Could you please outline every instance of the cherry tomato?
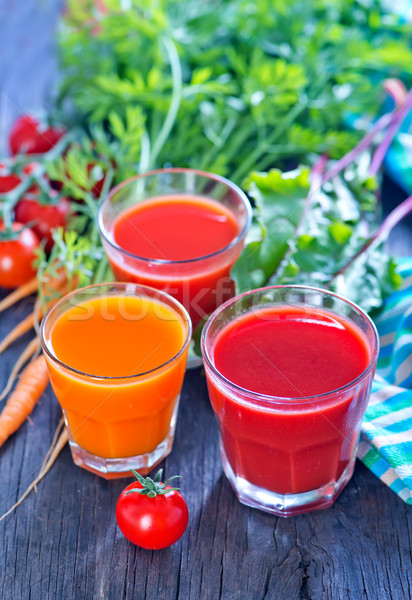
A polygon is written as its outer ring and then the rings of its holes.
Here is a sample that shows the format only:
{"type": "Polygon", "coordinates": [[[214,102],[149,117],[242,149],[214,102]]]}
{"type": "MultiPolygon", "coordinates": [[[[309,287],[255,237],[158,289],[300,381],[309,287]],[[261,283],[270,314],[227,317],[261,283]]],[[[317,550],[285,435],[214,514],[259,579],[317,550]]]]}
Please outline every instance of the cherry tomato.
{"type": "Polygon", "coordinates": [[[9,143],[11,152],[14,156],[19,153],[28,154],[46,153],[58,142],[65,132],[63,128],[50,126],[41,124],[39,120],[29,115],[21,115],[14,123],[11,129],[9,137],[9,143]]]}
{"type": "Polygon", "coordinates": [[[15,208],[15,217],[17,221],[24,224],[33,223],[31,227],[40,240],[44,240],[46,253],[50,251],[53,245],[52,230],[57,228],[66,226],[70,209],[70,202],[67,198],[63,197],[58,198],[55,202],[44,204],[38,201],[35,195],[27,195],[18,202],[15,208]]]}
{"type": "MultiPolygon", "coordinates": [[[[95,198],[99,198],[102,192],[103,187],[105,179],[105,174],[103,173],[100,178],[97,179],[91,191],[95,198]]],[[[90,177],[96,166],[93,163],[89,163],[87,167],[87,171],[90,177]]]]}
{"type": "MultiPolygon", "coordinates": [[[[22,285],[31,279],[36,273],[32,263],[36,257],[35,250],[39,247],[40,243],[38,238],[34,232],[29,228],[23,228],[22,224],[15,222],[12,227],[13,232],[15,232],[16,236],[6,240],[0,240],[0,287],[13,288],[22,285]]],[[[0,226],[0,230],[4,231],[4,226],[0,226]]]]}
{"type": "Polygon", "coordinates": [[[0,162],[0,194],[4,194],[10,191],[16,187],[21,183],[21,178],[13,172],[8,169],[7,166],[0,162]]]}
{"type": "Polygon", "coordinates": [[[165,483],[161,483],[162,470],[160,470],[153,480],[149,477],[144,478],[133,470],[137,480],[125,488],[119,497],[116,508],[116,517],[119,528],[128,540],[140,547],[152,550],[165,548],[175,543],[185,532],[188,522],[188,510],[186,502],[178,490],[167,485],[170,479],[165,483]]]}
{"type": "MultiPolygon", "coordinates": [[[[0,162],[0,194],[5,194],[12,190],[20,184],[25,177],[31,175],[35,169],[40,165],[36,162],[28,162],[18,169],[13,164],[11,168],[5,164],[0,162]]],[[[36,185],[34,183],[26,192],[32,192],[36,189],[36,185]]]]}
{"type": "MultiPolygon", "coordinates": [[[[99,198],[101,195],[106,175],[101,168],[94,163],[89,163],[87,166],[87,172],[89,179],[93,178],[94,184],[91,190],[90,190],[95,198],[99,198]],[[96,175],[95,168],[97,172],[96,175]]],[[[57,191],[61,191],[63,187],[62,181],[52,180],[51,179],[50,184],[53,189],[57,191]]],[[[76,198],[74,200],[77,202],[81,203],[84,201],[76,198]]],[[[68,170],[65,175],[70,178],[68,170]]]]}

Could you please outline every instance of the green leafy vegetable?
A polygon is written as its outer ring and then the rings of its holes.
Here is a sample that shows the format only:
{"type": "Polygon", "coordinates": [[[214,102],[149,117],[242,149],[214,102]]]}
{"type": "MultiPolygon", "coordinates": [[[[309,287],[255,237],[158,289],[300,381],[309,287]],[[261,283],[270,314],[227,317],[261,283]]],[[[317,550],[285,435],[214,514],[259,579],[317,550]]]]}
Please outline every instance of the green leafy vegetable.
{"type": "Polygon", "coordinates": [[[268,173],[253,172],[245,186],[255,203],[257,219],[256,233],[251,234],[259,238],[251,241],[235,264],[232,273],[236,280],[238,291],[245,291],[251,287],[259,287],[265,285],[278,267],[288,247],[289,240],[293,239],[305,206],[305,200],[309,191],[309,168],[300,168],[291,172],[283,173],[275,168],[268,173]]]}
{"type": "Polygon", "coordinates": [[[53,233],[54,244],[49,257],[40,249],[37,261],[37,273],[39,281],[39,296],[42,303],[45,307],[48,302],[61,296],[61,291],[56,284],[61,278],[61,274],[64,273],[64,280],[67,281],[69,290],[95,283],[112,280],[113,276],[100,243],[91,237],[80,235],[74,231],[64,231],[61,227],[53,233]]]}
{"type": "MultiPolygon", "coordinates": [[[[371,310],[380,306],[383,295],[398,284],[393,261],[383,253],[382,242],[371,244],[381,215],[376,197],[379,180],[369,175],[370,152],[351,159],[342,173],[327,180],[318,191],[313,183],[313,167],[322,155],[335,163],[356,144],[378,114],[385,95],[383,83],[387,77],[400,77],[408,88],[412,82],[411,24],[404,23],[380,1],[308,0],[233,0],[200,2],[196,0],[69,0],[60,35],[62,77],[54,119],[67,125],[73,141],[65,156],[46,165],[47,175],[76,201],[76,216],[70,226],[78,235],[70,253],[85,257],[86,271],[100,270],[98,261],[89,266],[87,253],[102,252],[94,222],[98,198],[94,188],[104,178],[104,190],[136,173],[165,166],[185,166],[222,174],[246,188],[255,204],[255,219],[246,248],[232,270],[239,291],[275,283],[304,283],[333,288],[371,310]],[[81,248],[81,237],[87,238],[88,250],[81,248]]],[[[65,242],[62,237],[48,263],[65,258],[65,242]]]]}
{"type": "Polygon", "coordinates": [[[310,164],[314,155],[325,153],[337,159],[355,145],[368,124],[367,117],[357,122],[358,132],[347,128],[348,117],[377,115],[384,96],[382,81],[389,76],[401,76],[407,86],[412,80],[412,52],[409,46],[411,27],[386,11],[382,3],[377,0],[347,2],[340,0],[294,0],[286,3],[282,0],[230,1],[165,0],[157,2],[146,0],[105,0],[99,3],[71,0],[60,40],[63,77],[60,89],[61,116],[67,122],[103,123],[118,151],[116,161],[120,175],[168,165],[194,167],[222,174],[240,184],[250,171],[296,164],[310,164]]]}
{"type": "Polygon", "coordinates": [[[372,244],[379,220],[376,196],[377,180],[369,177],[358,168],[351,166],[319,189],[310,192],[309,169],[301,167],[286,174],[274,169],[266,173],[252,173],[247,183],[247,188],[256,205],[255,216],[255,231],[260,231],[259,239],[251,239],[231,271],[239,293],[258,286],[288,284],[302,284],[331,289],[353,300],[369,312],[380,307],[384,296],[400,284],[393,259],[385,254],[382,246],[386,236],[372,244]]]}

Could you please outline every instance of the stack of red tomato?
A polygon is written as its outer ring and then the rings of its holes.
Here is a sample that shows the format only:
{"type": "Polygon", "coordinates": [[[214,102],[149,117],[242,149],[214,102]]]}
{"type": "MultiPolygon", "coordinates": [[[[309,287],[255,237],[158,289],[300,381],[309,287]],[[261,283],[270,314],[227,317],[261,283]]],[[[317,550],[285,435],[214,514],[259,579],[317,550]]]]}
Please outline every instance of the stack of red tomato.
{"type": "Polygon", "coordinates": [[[0,200],[3,208],[11,197],[13,207],[11,223],[7,223],[4,213],[0,226],[0,286],[10,288],[16,287],[25,283],[35,275],[34,261],[36,257],[36,250],[42,242],[47,253],[53,245],[52,230],[66,225],[70,209],[70,201],[53,189],[52,184],[46,177],[42,177],[42,185],[34,184],[26,185],[41,165],[37,162],[30,162],[27,155],[38,155],[48,153],[65,134],[64,128],[51,127],[28,115],[24,115],[16,120],[10,132],[9,143],[12,158],[0,163],[0,200]],[[13,200],[13,192],[19,193],[19,185],[25,190],[14,204],[13,200]],[[24,154],[25,160],[20,160],[24,154]]]}
{"type": "MultiPolygon", "coordinates": [[[[77,209],[82,198],[70,198],[64,192],[64,184],[59,180],[51,179],[47,176],[45,165],[61,154],[66,162],[71,151],[83,152],[82,145],[69,140],[64,127],[53,127],[30,115],[23,115],[15,121],[10,133],[9,142],[11,157],[0,161],[0,287],[12,288],[24,284],[34,276],[36,271],[33,262],[37,254],[37,249],[41,244],[48,255],[53,247],[53,231],[59,227],[65,228],[73,212],[73,206],[77,209]]],[[[100,164],[100,159],[95,152],[96,157],[86,159],[86,174],[89,178],[87,191],[80,183],[77,187],[81,192],[90,192],[95,200],[101,195],[105,178],[105,169],[100,164]]],[[[65,179],[70,179],[69,168],[65,174],[65,179]]],[[[91,153],[95,145],[90,141],[91,153]]]]}

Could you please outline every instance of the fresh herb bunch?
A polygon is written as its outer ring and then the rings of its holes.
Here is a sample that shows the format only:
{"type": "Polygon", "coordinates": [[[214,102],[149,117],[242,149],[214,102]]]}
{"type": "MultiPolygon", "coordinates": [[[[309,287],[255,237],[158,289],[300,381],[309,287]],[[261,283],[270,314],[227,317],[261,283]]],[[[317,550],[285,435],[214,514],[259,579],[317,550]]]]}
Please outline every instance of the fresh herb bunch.
{"type": "Polygon", "coordinates": [[[376,228],[372,222],[376,213],[376,179],[354,172],[357,168],[352,166],[319,189],[311,192],[309,168],[301,167],[289,172],[282,172],[276,169],[263,173],[252,172],[246,186],[255,203],[255,239],[248,244],[232,271],[239,292],[268,285],[293,284],[310,285],[335,291],[357,303],[367,311],[372,312],[381,307],[384,296],[400,284],[400,276],[396,273],[394,260],[385,254],[381,243],[375,248],[370,248],[368,241],[376,228]],[[362,178],[362,189],[357,189],[362,178]]]}
{"type": "MultiPolygon", "coordinates": [[[[200,2],[196,0],[69,0],[60,35],[62,76],[54,118],[71,132],[71,146],[63,157],[47,162],[46,171],[76,203],[76,215],[69,227],[78,234],[68,245],[63,237],[57,237],[57,248],[48,263],[56,262],[60,245],[65,264],[76,264],[75,274],[83,276],[81,261],[66,260],[67,247],[76,258],[84,253],[83,237],[87,239],[88,252],[102,253],[95,225],[97,201],[113,185],[137,173],[164,166],[185,166],[222,174],[244,187],[255,202],[255,222],[245,250],[232,271],[239,291],[267,284],[303,283],[332,288],[360,303],[369,312],[379,307],[384,296],[399,284],[393,260],[385,255],[381,243],[373,243],[381,216],[376,194],[380,179],[366,171],[371,159],[370,144],[340,175],[313,190],[310,172],[321,156],[334,162],[354,147],[379,113],[386,95],[382,83],[389,77],[399,77],[409,87],[412,81],[412,52],[409,45],[412,28],[388,10],[382,1],[316,0],[292,0],[288,4],[280,0],[235,0],[200,2]],[[103,189],[96,195],[95,186],[104,181],[103,189]]],[[[90,270],[90,281],[99,280],[106,272],[98,260],[90,270]]]]}
{"type": "Polygon", "coordinates": [[[337,159],[356,144],[362,131],[379,111],[384,95],[381,84],[386,77],[400,76],[408,87],[412,79],[412,53],[409,47],[411,27],[386,10],[382,1],[318,0],[311,2],[304,0],[255,0],[211,0],[205,3],[194,0],[99,0],[70,0],[60,40],[63,77],[60,89],[60,105],[66,122],[103,123],[116,148],[118,169],[121,177],[164,165],[195,167],[224,175],[239,184],[253,170],[311,164],[314,155],[325,153],[337,159]],[[362,116],[356,124],[359,131],[349,129],[347,120],[362,116]]]}
{"type": "Polygon", "coordinates": [[[405,117],[412,108],[412,91],[403,90],[402,98],[398,98],[397,107],[377,120],[371,129],[350,152],[337,161],[331,161],[323,154],[311,168],[301,167],[289,172],[273,169],[266,173],[252,172],[245,186],[254,201],[254,225],[247,244],[232,270],[238,291],[268,285],[299,283],[333,290],[354,301],[371,313],[381,308],[384,297],[401,285],[401,277],[397,274],[395,261],[385,253],[384,247],[387,237],[400,220],[412,212],[412,195],[402,202],[379,224],[378,175],[387,149],[405,117]],[[385,134],[373,153],[371,147],[376,137],[386,128],[385,134]]]}

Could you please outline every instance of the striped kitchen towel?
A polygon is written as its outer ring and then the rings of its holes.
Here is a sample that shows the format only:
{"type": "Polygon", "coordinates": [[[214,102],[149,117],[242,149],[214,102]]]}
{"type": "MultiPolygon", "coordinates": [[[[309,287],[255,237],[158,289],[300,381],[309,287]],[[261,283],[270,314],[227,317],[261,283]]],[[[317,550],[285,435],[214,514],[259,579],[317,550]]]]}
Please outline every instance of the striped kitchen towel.
{"type": "Polygon", "coordinates": [[[363,422],[358,456],[367,467],[407,503],[412,505],[412,259],[400,260],[399,271],[404,281],[401,289],[393,293],[386,299],[382,313],[374,320],[379,333],[381,347],[371,397],[363,422]]]}
{"type": "MultiPolygon", "coordinates": [[[[395,137],[385,157],[384,163],[387,174],[403,188],[408,195],[412,193],[412,115],[410,113],[405,119],[398,134],[395,137]]],[[[391,5],[391,11],[401,17],[401,20],[406,23],[412,23],[412,0],[392,0],[391,5]]],[[[384,110],[391,110],[394,104],[388,99],[384,110]]]]}

